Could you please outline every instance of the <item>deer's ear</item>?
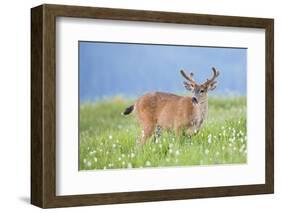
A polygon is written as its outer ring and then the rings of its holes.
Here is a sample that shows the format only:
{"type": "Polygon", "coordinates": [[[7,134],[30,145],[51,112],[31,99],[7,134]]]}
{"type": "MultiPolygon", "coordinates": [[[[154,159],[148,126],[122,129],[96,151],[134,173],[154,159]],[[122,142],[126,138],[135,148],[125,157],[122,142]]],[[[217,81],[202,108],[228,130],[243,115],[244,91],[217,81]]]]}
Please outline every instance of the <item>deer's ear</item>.
{"type": "Polygon", "coordinates": [[[185,82],[183,82],[186,89],[192,91],[194,90],[194,84],[185,82]]]}
{"type": "Polygon", "coordinates": [[[213,82],[210,84],[209,83],[208,90],[212,90],[211,91],[215,89],[216,87],[216,83],[218,82],[215,81],[213,82]]]}

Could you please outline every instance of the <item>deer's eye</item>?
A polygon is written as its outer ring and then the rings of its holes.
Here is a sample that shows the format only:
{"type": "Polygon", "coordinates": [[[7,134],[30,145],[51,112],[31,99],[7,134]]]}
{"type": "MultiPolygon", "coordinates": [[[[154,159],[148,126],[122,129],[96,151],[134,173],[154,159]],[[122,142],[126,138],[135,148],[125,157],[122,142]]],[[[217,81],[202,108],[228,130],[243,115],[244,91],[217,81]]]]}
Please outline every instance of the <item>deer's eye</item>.
{"type": "Polygon", "coordinates": [[[204,93],[204,90],[200,90],[200,93],[204,93]]]}

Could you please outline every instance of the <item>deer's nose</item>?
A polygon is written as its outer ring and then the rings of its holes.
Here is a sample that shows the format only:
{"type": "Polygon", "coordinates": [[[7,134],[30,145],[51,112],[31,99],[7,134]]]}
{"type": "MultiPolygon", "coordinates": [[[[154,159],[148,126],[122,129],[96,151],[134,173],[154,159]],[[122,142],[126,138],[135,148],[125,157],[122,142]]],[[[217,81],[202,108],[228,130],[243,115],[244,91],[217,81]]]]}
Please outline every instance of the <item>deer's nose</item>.
{"type": "Polygon", "coordinates": [[[198,101],[196,97],[192,97],[192,103],[194,104],[198,104],[198,101]]]}

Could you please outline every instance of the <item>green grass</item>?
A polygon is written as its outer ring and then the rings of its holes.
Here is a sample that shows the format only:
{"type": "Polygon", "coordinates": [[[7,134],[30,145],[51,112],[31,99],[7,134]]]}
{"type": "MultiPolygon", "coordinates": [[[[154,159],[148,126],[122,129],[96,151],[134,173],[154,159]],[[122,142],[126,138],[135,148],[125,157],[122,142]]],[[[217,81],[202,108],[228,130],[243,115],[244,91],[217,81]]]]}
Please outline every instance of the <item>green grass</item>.
{"type": "Polygon", "coordinates": [[[125,108],[134,102],[116,98],[110,101],[102,101],[94,103],[85,103],[80,106],[80,134],[79,163],[80,170],[105,169],[153,167],[178,166],[205,165],[246,163],[247,159],[246,102],[246,97],[213,97],[209,99],[209,113],[208,118],[203,127],[197,135],[190,137],[177,137],[171,132],[162,132],[161,136],[153,143],[152,140],[142,146],[136,145],[136,141],[141,131],[135,119],[134,115],[125,116],[121,115],[125,108]]]}

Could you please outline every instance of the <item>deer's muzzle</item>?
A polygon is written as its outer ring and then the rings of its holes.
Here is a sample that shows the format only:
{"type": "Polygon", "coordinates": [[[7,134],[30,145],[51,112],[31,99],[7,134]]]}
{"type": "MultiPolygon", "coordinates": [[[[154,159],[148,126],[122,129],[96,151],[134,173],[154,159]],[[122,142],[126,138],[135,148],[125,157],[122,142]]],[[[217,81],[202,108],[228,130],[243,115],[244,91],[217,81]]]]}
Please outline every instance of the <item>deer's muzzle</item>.
{"type": "Polygon", "coordinates": [[[198,104],[198,101],[196,97],[192,97],[192,103],[194,104],[198,104]]]}

